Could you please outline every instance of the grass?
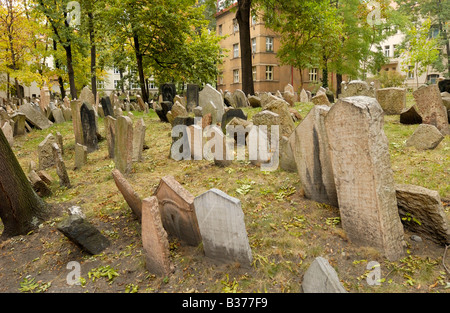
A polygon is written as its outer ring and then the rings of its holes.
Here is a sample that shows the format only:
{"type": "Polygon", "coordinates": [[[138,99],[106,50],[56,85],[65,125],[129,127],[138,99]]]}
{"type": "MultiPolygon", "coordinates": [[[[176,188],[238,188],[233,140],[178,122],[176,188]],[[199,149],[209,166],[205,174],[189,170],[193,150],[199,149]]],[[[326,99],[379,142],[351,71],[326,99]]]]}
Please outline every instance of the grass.
{"type": "MultiPolygon", "coordinates": [[[[145,142],[151,148],[143,152],[143,162],[133,164],[133,170],[128,180],[141,198],[151,196],[163,175],[171,175],[195,196],[213,188],[218,188],[241,201],[254,262],[250,268],[242,268],[238,264],[218,265],[205,258],[201,247],[188,247],[170,238],[171,259],[176,271],[168,277],[156,277],[146,271],[140,235],[140,227],[115,185],[111,175],[114,163],[107,155],[106,141],[100,142],[98,151],[89,154],[87,166],[74,171],[74,139],[71,122],[54,125],[46,131],[34,131],[16,139],[13,149],[26,173],[30,161],[37,162],[37,146],[49,132],[60,132],[64,140],[64,157],[73,188],[60,188],[54,168],[47,171],[55,180],[52,186],[53,195],[44,200],[56,206],[80,205],[90,221],[95,224],[112,243],[111,247],[99,256],[86,256],[54,229],[61,216],[43,224],[42,228],[20,240],[12,239],[7,242],[0,260],[0,278],[2,267],[10,266],[8,280],[15,289],[30,275],[38,281],[51,282],[48,289],[55,291],[66,288],[65,276],[68,272],[64,267],[70,259],[81,262],[84,286],[74,286],[78,292],[300,292],[303,273],[317,256],[324,256],[336,270],[345,287],[351,292],[447,292],[448,275],[442,274],[441,262],[443,249],[430,243],[419,245],[409,242],[409,254],[402,260],[390,262],[382,258],[377,251],[369,247],[358,247],[351,244],[341,226],[339,209],[304,199],[298,174],[279,170],[266,172],[246,161],[235,161],[230,167],[220,168],[208,161],[175,161],[168,158],[171,141],[169,124],[161,123],[152,110],[149,114],[133,112],[132,119],[143,118],[147,127],[145,142]],[[366,283],[367,273],[366,264],[372,260],[380,261],[384,282],[379,286],[370,286],[366,283]],[[30,248],[30,258],[20,253],[22,244],[30,248]],[[96,275],[111,274],[113,279],[88,279],[96,275]],[[22,260],[23,265],[7,263],[9,257],[22,260]]],[[[385,116],[385,132],[388,137],[395,182],[414,184],[437,190],[444,199],[450,198],[449,176],[450,164],[450,136],[446,137],[436,149],[431,151],[417,151],[404,145],[405,141],[414,131],[417,125],[407,126],[399,124],[397,116],[385,116]]],[[[295,107],[304,118],[313,105],[298,102],[295,107]]],[[[261,109],[245,108],[245,112],[250,118],[261,109]]],[[[104,134],[104,119],[98,118],[100,133],[104,134]]]]}

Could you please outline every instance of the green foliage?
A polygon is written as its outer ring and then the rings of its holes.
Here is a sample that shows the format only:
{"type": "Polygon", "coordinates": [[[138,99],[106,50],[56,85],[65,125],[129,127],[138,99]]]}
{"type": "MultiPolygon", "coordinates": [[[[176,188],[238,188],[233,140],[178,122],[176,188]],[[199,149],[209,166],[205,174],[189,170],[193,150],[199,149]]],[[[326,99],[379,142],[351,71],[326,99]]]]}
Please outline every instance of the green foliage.
{"type": "Polygon", "coordinates": [[[100,266],[96,268],[91,269],[88,273],[88,278],[95,282],[96,280],[97,279],[102,277],[107,278],[110,284],[113,282],[114,278],[118,277],[119,275],[117,271],[113,268],[111,266],[107,265],[108,266],[100,266]]]}
{"type": "Polygon", "coordinates": [[[25,293],[34,293],[34,292],[38,293],[45,292],[50,288],[51,284],[51,282],[45,283],[40,282],[36,282],[35,278],[34,278],[29,275],[27,275],[20,284],[20,286],[19,291],[25,293]]]}
{"type": "Polygon", "coordinates": [[[397,87],[402,87],[404,84],[405,80],[405,76],[396,71],[385,71],[381,70],[380,73],[375,76],[375,80],[376,78],[381,84],[382,88],[397,87]]]}

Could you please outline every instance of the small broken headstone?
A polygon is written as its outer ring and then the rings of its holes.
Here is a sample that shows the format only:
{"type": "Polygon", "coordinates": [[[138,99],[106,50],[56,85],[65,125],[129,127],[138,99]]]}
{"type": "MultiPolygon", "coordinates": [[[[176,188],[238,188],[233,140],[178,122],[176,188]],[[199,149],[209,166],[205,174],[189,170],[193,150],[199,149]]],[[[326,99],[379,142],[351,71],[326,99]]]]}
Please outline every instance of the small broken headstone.
{"type": "Polygon", "coordinates": [[[304,293],[347,293],[340,281],[336,272],[331,266],[327,260],[321,257],[317,257],[311,265],[310,265],[303,278],[302,287],[304,293]]]}

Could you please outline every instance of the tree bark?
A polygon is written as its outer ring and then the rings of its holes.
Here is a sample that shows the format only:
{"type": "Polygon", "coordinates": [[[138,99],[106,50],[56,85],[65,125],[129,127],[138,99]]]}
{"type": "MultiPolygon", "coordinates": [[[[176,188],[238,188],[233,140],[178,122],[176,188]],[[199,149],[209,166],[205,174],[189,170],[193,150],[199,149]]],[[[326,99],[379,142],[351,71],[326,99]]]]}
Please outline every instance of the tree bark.
{"type": "Polygon", "coordinates": [[[238,22],[239,26],[240,49],[241,55],[242,87],[242,91],[247,95],[254,95],[254,88],[252,68],[252,51],[250,33],[250,16],[251,0],[238,0],[238,9],[236,14],[236,18],[238,22]]]}
{"type": "Polygon", "coordinates": [[[36,227],[40,221],[44,220],[48,215],[49,211],[46,203],[36,194],[21,167],[4,134],[0,130],[0,218],[4,224],[4,229],[0,239],[5,239],[13,236],[25,234],[36,227]]]}
{"type": "MultiPolygon", "coordinates": [[[[63,79],[61,75],[58,75],[58,82],[60,87],[61,97],[63,100],[66,96],[66,91],[65,93],[64,83],[63,79]]],[[[59,70],[61,66],[59,61],[56,57],[55,59],[55,67],[59,70]]],[[[53,41],[53,49],[56,53],[57,47],[57,43],[54,39],[53,41]]]]}
{"type": "Polygon", "coordinates": [[[95,42],[94,21],[94,17],[92,12],[88,12],[89,24],[89,33],[91,49],[91,68],[90,66],[91,74],[91,89],[95,99],[97,100],[97,86],[96,65],[96,46],[95,42]]]}
{"type": "Polygon", "coordinates": [[[336,74],[336,97],[338,97],[342,92],[342,90],[341,85],[343,80],[342,75],[343,74],[337,73],[336,74]]]}
{"type": "Polygon", "coordinates": [[[145,86],[145,77],[143,67],[143,56],[140,50],[139,41],[138,35],[135,34],[133,38],[134,42],[134,47],[136,56],[138,72],[139,74],[139,81],[142,95],[142,99],[143,101],[148,103],[148,95],[145,86]]]}
{"type": "Polygon", "coordinates": [[[70,43],[66,45],[63,45],[64,48],[66,53],[67,65],[70,89],[70,93],[72,100],[76,99],[77,97],[77,92],[75,84],[75,79],[73,66],[72,53],[71,45],[70,43]]]}

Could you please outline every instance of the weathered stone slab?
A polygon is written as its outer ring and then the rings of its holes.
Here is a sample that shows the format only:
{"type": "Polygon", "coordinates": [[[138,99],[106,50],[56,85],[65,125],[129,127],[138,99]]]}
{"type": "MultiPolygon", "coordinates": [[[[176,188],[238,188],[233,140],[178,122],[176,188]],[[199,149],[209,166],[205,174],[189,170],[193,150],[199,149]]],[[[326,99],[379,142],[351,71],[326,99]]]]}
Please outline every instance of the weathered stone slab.
{"type": "Polygon", "coordinates": [[[60,186],[68,188],[71,188],[71,184],[62,155],[61,150],[58,145],[59,144],[53,143],[52,145],[55,162],[57,175],[58,175],[60,183],[60,186]]]}
{"type": "Polygon", "coordinates": [[[227,110],[224,114],[223,113],[221,124],[222,130],[225,134],[226,132],[226,126],[232,119],[236,117],[245,120],[247,120],[247,117],[242,110],[243,109],[233,109],[235,108],[227,110]]]}
{"type": "Polygon", "coordinates": [[[169,256],[170,255],[168,237],[166,232],[162,224],[159,208],[158,200],[155,196],[144,199],[142,202],[142,243],[145,254],[146,262],[146,268],[150,273],[161,276],[167,276],[173,269],[170,263],[169,256]]]}
{"type": "Polygon", "coordinates": [[[116,185],[119,190],[127,203],[133,212],[141,222],[142,216],[142,201],[139,195],[137,194],[129,183],[119,170],[115,169],[111,172],[113,177],[116,185]]]}
{"type": "Polygon", "coordinates": [[[302,287],[304,293],[347,293],[347,292],[340,281],[336,272],[326,259],[321,257],[317,257],[305,273],[303,278],[302,287]]]}
{"type": "Polygon", "coordinates": [[[39,176],[34,170],[33,170],[29,172],[28,177],[35,192],[41,197],[47,197],[51,195],[52,193],[49,187],[39,176]]]}
{"type": "Polygon", "coordinates": [[[106,136],[108,148],[108,154],[109,158],[114,159],[115,142],[116,126],[116,119],[109,115],[107,116],[106,116],[104,120],[105,126],[106,136]]]}
{"type": "Polygon", "coordinates": [[[104,236],[102,235],[100,231],[91,224],[84,220],[81,216],[77,214],[73,214],[61,222],[56,228],[69,239],[81,248],[90,254],[94,255],[99,254],[107,248],[110,244],[109,240],[104,236]]]}
{"type": "Polygon", "coordinates": [[[83,130],[81,120],[81,116],[80,109],[81,111],[82,102],[81,102],[77,100],[70,101],[71,105],[72,119],[73,128],[75,139],[75,143],[78,143],[84,145],[83,132],[83,130]]]}
{"type": "Polygon", "coordinates": [[[32,125],[38,129],[43,130],[49,128],[53,123],[47,119],[47,117],[33,108],[30,103],[22,104],[19,108],[19,112],[25,114],[26,118],[27,121],[32,125]]]}
{"type": "Polygon", "coordinates": [[[307,92],[304,90],[306,89],[302,89],[301,93],[300,94],[300,102],[303,103],[307,103],[309,102],[309,98],[307,92]]]}
{"type": "Polygon", "coordinates": [[[114,113],[114,109],[111,103],[111,101],[109,97],[107,95],[106,97],[102,97],[100,101],[103,111],[103,113],[105,117],[110,116],[115,117],[114,113]]]}
{"type": "Polygon", "coordinates": [[[14,136],[20,136],[25,134],[26,133],[25,126],[26,118],[25,114],[18,112],[17,112],[12,115],[11,114],[11,118],[14,122],[14,136]]]}
{"type": "Polygon", "coordinates": [[[122,174],[127,175],[131,173],[132,166],[133,148],[133,123],[131,119],[127,116],[122,116],[117,118],[116,127],[115,147],[114,156],[115,166],[122,174]]]}
{"type": "Polygon", "coordinates": [[[402,111],[400,115],[400,123],[402,124],[409,125],[418,124],[422,124],[422,118],[417,111],[416,106],[414,105],[409,108],[402,111]]]}
{"type": "Polygon", "coordinates": [[[414,97],[416,102],[416,107],[417,111],[422,118],[424,124],[430,124],[434,126],[444,135],[450,135],[450,127],[448,121],[447,111],[443,104],[443,102],[437,85],[431,85],[427,86],[423,85],[413,92],[414,97]]]}
{"type": "Polygon", "coordinates": [[[396,184],[396,194],[399,213],[402,219],[403,225],[408,229],[439,244],[450,245],[450,233],[449,222],[445,212],[438,192],[423,187],[412,185],[404,185],[396,184]]]}
{"type": "Polygon", "coordinates": [[[47,86],[43,86],[40,90],[40,100],[39,105],[43,113],[47,112],[50,102],[50,92],[48,87],[47,86]]]}
{"type": "Polygon", "coordinates": [[[136,122],[133,128],[133,142],[132,161],[135,162],[141,162],[142,160],[142,154],[145,138],[146,126],[142,117],[136,121],[136,122]]]}
{"type": "Polygon", "coordinates": [[[403,228],[398,213],[393,175],[390,160],[388,141],[383,129],[384,119],[383,109],[374,98],[358,96],[340,99],[330,110],[325,118],[325,124],[329,141],[333,171],[337,192],[342,225],[350,240],[356,244],[371,246],[381,251],[387,258],[392,260],[397,259],[403,255],[403,228]]]}
{"type": "Polygon", "coordinates": [[[53,134],[49,133],[46,137],[38,146],[38,164],[40,170],[46,169],[54,166],[55,164],[55,160],[53,152],[53,148],[52,145],[57,142],[56,138],[53,134]]]}
{"type": "Polygon", "coordinates": [[[295,125],[292,119],[291,115],[289,111],[287,102],[283,100],[279,99],[278,99],[268,103],[264,108],[264,110],[268,110],[273,112],[279,115],[280,121],[280,135],[284,136],[289,137],[294,130],[295,129],[295,125]]]}
{"type": "Polygon", "coordinates": [[[75,146],[75,165],[74,169],[81,169],[87,162],[88,149],[86,146],[76,143],[75,146]]]}
{"type": "Polygon", "coordinates": [[[333,206],[338,207],[338,200],[334,178],[328,139],[324,120],[330,109],[327,105],[315,105],[308,114],[297,127],[290,137],[290,142],[302,186],[306,197],[320,203],[325,203],[333,206]]]}
{"type": "Polygon", "coordinates": [[[7,140],[10,146],[12,147],[14,142],[14,132],[13,128],[10,123],[10,122],[7,121],[1,128],[1,129],[7,140]]]}
{"type": "Polygon", "coordinates": [[[84,103],[84,102],[88,104],[93,108],[95,107],[96,103],[94,94],[88,86],[85,86],[82,90],[81,92],[78,100],[82,103],[84,103]]]}
{"type": "MultiPolygon", "coordinates": [[[[211,86],[212,85],[207,84],[203,89],[203,90],[199,92],[199,104],[203,109],[203,114],[205,114],[205,107],[210,106],[211,101],[215,107],[215,114],[211,117],[213,117],[213,124],[216,121],[221,121],[224,113],[224,101],[221,93],[211,86]]],[[[210,113],[212,112],[207,112],[210,113]]]]}
{"type": "Polygon", "coordinates": [[[176,88],[175,84],[171,83],[165,83],[160,86],[160,93],[162,96],[162,100],[165,101],[171,102],[172,104],[174,103],[174,99],[176,95],[176,88]]]}
{"type": "Polygon", "coordinates": [[[89,153],[93,152],[98,150],[98,146],[97,127],[95,117],[95,112],[92,106],[85,102],[81,105],[80,110],[81,125],[83,134],[83,143],[87,148],[89,153]]]}
{"type": "Polygon", "coordinates": [[[252,261],[252,255],[248,240],[243,213],[240,200],[232,197],[217,189],[212,189],[195,198],[194,203],[198,223],[203,242],[203,246],[206,256],[217,261],[236,261],[245,267],[249,267],[252,261]]]}
{"type": "Polygon", "coordinates": [[[313,105],[322,105],[331,106],[331,104],[328,98],[325,93],[320,93],[322,94],[317,94],[316,96],[312,97],[311,102],[315,104],[313,105]]]}
{"type": "Polygon", "coordinates": [[[154,194],[158,199],[162,222],[164,227],[168,234],[174,236],[192,246],[198,246],[202,242],[194,207],[194,196],[189,192],[171,176],[164,176],[161,180],[154,194]]]}
{"type": "Polygon", "coordinates": [[[427,124],[420,124],[410,138],[408,138],[406,142],[406,146],[408,147],[412,146],[419,150],[424,150],[435,149],[444,138],[442,134],[435,126],[427,124]]]}
{"type": "Polygon", "coordinates": [[[242,90],[238,89],[236,89],[232,95],[234,100],[235,105],[235,109],[236,108],[248,107],[249,105],[247,98],[245,94],[242,90]]]}
{"type": "Polygon", "coordinates": [[[348,82],[342,82],[341,85],[342,86],[341,90],[342,94],[341,93],[340,97],[344,98],[346,97],[361,96],[375,97],[375,91],[373,83],[369,85],[367,82],[359,80],[354,80],[347,83],[348,82]]]}
{"type": "Polygon", "coordinates": [[[60,123],[64,123],[65,121],[65,119],[62,110],[60,108],[56,108],[51,111],[52,112],[53,120],[54,118],[54,123],[58,124],[60,123]]]}
{"type": "Polygon", "coordinates": [[[186,108],[187,112],[193,112],[193,109],[199,105],[199,86],[195,84],[188,84],[187,86],[186,99],[186,108]]]}
{"type": "Polygon", "coordinates": [[[261,107],[261,99],[258,97],[253,95],[249,95],[251,96],[247,96],[249,97],[247,98],[249,103],[251,107],[255,108],[257,107],[261,107]]]}
{"type": "Polygon", "coordinates": [[[406,107],[406,88],[399,88],[393,87],[391,88],[384,88],[376,90],[376,98],[386,115],[397,115],[401,114],[406,107]]]}

